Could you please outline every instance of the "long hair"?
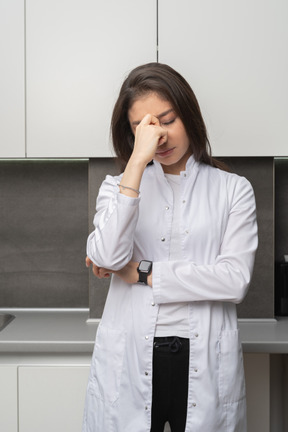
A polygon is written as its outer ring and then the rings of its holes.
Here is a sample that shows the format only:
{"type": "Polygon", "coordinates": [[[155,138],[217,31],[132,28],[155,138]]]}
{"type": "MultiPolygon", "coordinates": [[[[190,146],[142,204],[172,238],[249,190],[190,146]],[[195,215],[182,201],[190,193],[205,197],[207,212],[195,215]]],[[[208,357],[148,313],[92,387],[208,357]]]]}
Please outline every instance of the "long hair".
{"type": "Polygon", "coordinates": [[[149,63],[137,67],[131,71],[123,83],[113,111],[111,123],[111,131],[114,150],[118,159],[122,166],[126,165],[132,153],[134,142],[134,135],[131,129],[128,117],[128,112],[134,102],[140,97],[148,93],[155,93],[165,100],[169,101],[173,109],[181,120],[183,124],[189,139],[191,150],[196,161],[202,162],[209,165],[223,169],[227,169],[224,164],[214,159],[211,154],[211,148],[208,137],[206,128],[196,96],[187,81],[176,71],[168,65],[159,63],[149,63]]]}

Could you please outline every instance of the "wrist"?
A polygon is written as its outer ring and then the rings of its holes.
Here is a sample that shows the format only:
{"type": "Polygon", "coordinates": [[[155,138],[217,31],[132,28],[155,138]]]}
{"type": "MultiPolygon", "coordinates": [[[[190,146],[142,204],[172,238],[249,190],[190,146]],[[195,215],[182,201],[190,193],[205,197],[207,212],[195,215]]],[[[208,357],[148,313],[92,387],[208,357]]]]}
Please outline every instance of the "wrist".
{"type": "Polygon", "coordinates": [[[139,173],[139,171],[143,173],[146,167],[148,162],[145,161],[140,155],[136,154],[133,152],[127,164],[126,169],[135,170],[139,173]]]}
{"type": "MultiPolygon", "coordinates": [[[[143,284],[145,285],[149,285],[148,277],[151,275],[152,271],[152,267],[153,265],[152,261],[145,260],[141,260],[137,268],[138,273],[139,277],[137,283],[143,284]]],[[[149,282],[152,283],[152,281],[149,282]]]]}

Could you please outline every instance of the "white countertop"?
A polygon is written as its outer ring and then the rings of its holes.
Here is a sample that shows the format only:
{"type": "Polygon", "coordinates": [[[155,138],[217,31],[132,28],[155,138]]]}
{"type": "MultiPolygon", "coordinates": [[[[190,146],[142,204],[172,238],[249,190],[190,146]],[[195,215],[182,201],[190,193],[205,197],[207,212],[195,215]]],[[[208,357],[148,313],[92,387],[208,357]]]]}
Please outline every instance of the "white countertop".
{"type": "MultiPolygon", "coordinates": [[[[5,328],[0,333],[0,353],[86,353],[91,354],[93,350],[96,332],[99,321],[89,320],[89,309],[65,310],[60,310],[0,309],[0,313],[10,313],[15,315],[15,319],[5,328]]],[[[274,320],[239,320],[239,328],[244,352],[263,353],[288,353],[288,317],[286,318],[278,318],[274,320]]]]}
{"type": "Polygon", "coordinates": [[[37,352],[74,353],[92,353],[98,324],[98,322],[87,322],[89,315],[89,309],[65,310],[48,310],[12,309],[6,310],[0,309],[0,313],[9,313],[15,316],[14,320],[0,332],[0,352],[8,352],[12,353],[21,352],[37,352]]]}
{"type": "Polygon", "coordinates": [[[278,317],[274,320],[239,320],[240,335],[244,352],[263,353],[288,353],[288,317],[278,317]]]}

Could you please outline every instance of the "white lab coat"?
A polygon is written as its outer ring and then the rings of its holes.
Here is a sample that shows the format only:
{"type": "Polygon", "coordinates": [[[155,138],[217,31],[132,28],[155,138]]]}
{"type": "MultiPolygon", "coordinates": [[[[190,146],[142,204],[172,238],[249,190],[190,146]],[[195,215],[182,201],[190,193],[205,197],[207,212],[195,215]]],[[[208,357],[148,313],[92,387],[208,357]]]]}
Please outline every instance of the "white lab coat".
{"type": "Polygon", "coordinates": [[[236,306],[245,296],[250,282],[258,240],[254,194],[251,185],[245,178],[196,162],[192,155],[187,163],[185,172],[181,172],[181,195],[182,203],[181,242],[183,257],[181,261],[169,261],[169,248],[173,209],[173,193],[158,162],[146,168],[141,183],[141,194],[139,198],[131,198],[119,193],[118,183],[121,177],[107,176],[101,187],[97,201],[97,211],[94,221],[95,231],[90,234],[87,244],[87,254],[96,265],[117,270],[121,268],[131,260],[138,261],[145,259],[153,261],[153,287],[127,284],[113,275],[103,315],[97,333],[87,392],[83,426],[83,432],[150,432],[152,392],[152,366],[153,340],[159,304],[170,302],[189,302],[190,351],[189,393],[186,432],[246,432],[246,408],[242,353],[238,335],[236,306]]]}

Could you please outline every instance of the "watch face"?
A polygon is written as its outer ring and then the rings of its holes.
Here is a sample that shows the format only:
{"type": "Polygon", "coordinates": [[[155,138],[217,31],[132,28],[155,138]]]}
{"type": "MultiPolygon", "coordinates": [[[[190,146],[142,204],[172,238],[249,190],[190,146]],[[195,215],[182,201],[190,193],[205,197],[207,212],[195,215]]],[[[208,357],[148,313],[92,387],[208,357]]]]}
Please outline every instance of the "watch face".
{"type": "Polygon", "coordinates": [[[139,268],[140,271],[143,272],[148,272],[151,268],[151,262],[149,261],[144,261],[146,260],[142,261],[141,262],[139,268]]]}

